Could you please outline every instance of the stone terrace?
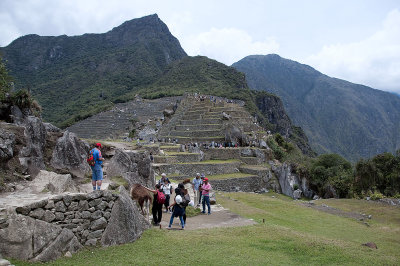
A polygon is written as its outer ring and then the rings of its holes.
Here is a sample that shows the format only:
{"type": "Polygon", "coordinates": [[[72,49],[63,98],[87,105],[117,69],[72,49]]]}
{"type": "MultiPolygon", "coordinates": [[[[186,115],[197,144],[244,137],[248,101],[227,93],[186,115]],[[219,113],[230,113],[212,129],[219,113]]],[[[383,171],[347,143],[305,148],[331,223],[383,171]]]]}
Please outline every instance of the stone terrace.
{"type": "Polygon", "coordinates": [[[163,111],[166,109],[171,109],[181,97],[166,97],[161,99],[149,100],[136,99],[138,100],[125,103],[116,104],[112,110],[106,111],[95,115],[79,122],[66,129],[76,134],[81,138],[112,139],[117,139],[131,131],[133,127],[132,120],[135,119],[146,122],[149,120],[163,120],[164,116],[163,111]]]}

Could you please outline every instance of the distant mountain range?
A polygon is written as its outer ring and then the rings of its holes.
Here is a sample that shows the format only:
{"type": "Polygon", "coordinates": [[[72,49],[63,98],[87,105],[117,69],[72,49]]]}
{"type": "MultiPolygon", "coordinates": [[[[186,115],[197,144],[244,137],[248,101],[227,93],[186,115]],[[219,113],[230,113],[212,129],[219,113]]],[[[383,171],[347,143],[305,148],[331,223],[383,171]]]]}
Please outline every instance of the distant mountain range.
{"type": "Polygon", "coordinates": [[[125,101],[129,98],[133,98],[136,90],[153,82],[162,75],[168,64],[187,56],[179,42],[169,31],[167,27],[155,14],[141,18],[128,21],[106,33],[100,34],[87,34],[69,37],[65,35],[54,37],[46,37],[35,35],[29,35],[18,38],[6,47],[0,49],[11,75],[16,79],[16,88],[28,88],[43,107],[43,115],[44,119],[60,126],[66,126],[85,117],[110,107],[113,102],[125,101]]]}
{"type": "Polygon", "coordinates": [[[395,97],[390,93],[376,90],[369,87],[326,76],[309,66],[298,63],[294,61],[282,58],[277,55],[251,55],[231,65],[245,74],[250,88],[268,92],[278,95],[282,100],[286,110],[294,123],[302,127],[309,139],[313,149],[319,153],[337,153],[353,161],[362,158],[366,158],[384,152],[393,152],[400,148],[400,97],[395,97]]]}

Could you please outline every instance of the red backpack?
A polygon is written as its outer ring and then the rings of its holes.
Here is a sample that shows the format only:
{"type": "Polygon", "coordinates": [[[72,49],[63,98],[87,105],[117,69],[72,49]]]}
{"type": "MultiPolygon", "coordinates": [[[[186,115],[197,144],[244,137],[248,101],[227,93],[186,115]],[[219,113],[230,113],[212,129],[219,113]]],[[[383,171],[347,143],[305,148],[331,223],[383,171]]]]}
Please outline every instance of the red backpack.
{"type": "Polygon", "coordinates": [[[87,157],[87,162],[90,166],[94,166],[95,165],[95,161],[93,155],[93,150],[90,150],[87,157]]]}
{"type": "Polygon", "coordinates": [[[166,200],[166,197],[164,193],[160,191],[158,191],[157,194],[157,200],[158,204],[164,204],[166,200]]]}

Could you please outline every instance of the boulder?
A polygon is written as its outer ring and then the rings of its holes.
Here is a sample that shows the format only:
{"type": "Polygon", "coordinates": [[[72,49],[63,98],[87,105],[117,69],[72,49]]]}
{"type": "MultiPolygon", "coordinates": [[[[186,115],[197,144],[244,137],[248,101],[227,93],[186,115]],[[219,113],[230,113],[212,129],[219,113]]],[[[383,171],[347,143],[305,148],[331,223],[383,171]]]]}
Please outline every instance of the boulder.
{"type": "Polygon", "coordinates": [[[19,159],[20,163],[24,168],[24,172],[27,172],[32,175],[35,176],[40,170],[45,168],[44,161],[44,151],[46,143],[46,130],[44,125],[41,119],[33,116],[29,116],[25,118],[23,126],[25,127],[24,133],[26,140],[27,146],[22,149],[19,155],[19,159]]]}
{"type": "Polygon", "coordinates": [[[373,242],[367,242],[369,243],[365,243],[361,245],[366,246],[373,249],[378,249],[377,245],[373,242]]]}
{"type": "Polygon", "coordinates": [[[57,127],[50,123],[43,123],[47,132],[61,132],[61,129],[57,127]]]}
{"type": "Polygon", "coordinates": [[[51,172],[45,170],[41,170],[36,177],[32,182],[32,186],[37,192],[41,192],[46,189],[54,193],[73,192],[77,192],[77,189],[74,184],[72,178],[70,174],[59,174],[51,172]]]}
{"type": "Polygon", "coordinates": [[[338,196],[335,189],[332,185],[328,184],[325,188],[325,191],[324,198],[338,198],[338,196]]]}
{"type": "Polygon", "coordinates": [[[0,161],[6,161],[10,159],[14,156],[14,152],[13,148],[15,144],[15,135],[11,132],[0,128],[0,161]]]}
{"type": "Polygon", "coordinates": [[[209,194],[210,198],[209,196],[210,202],[211,205],[215,205],[216,203],[216,195],[214,191],[210,191],[210,196],[209,194]]]}
{"type": "Polygon", "coordinates": [[[138,135],[139,139],[144,139],[142,140],[150,141],[151,138],[152,140],[156,139],[156,135],[157,133],[155,129],[150,126],[145,126],[144,128],[139,131],[137,135],[138,135]]]}
{"type": "Polygon", "coordinates": [[[131,199],[127,190],[121,186],[119,189],[120,194],[118,198],[113,206],[111,213],[111,217],[101,239],[102,246],[108,246],[122,244],[132,242],[139,238],[142,235],[143,231],[149,228],[150,224],[141,213],[135,202],[131,199]]]}
{"type": "Polygon", "coordinates": [[[14,214],[9,216],[9,227],[0,230],[0,253],[6,256],[24,260],[33,260],[45,262],[56,258],[68,251],[73,253],[82,247],[75,235],[69,229],[62,229],[58,226],[42,221],[25,216],[14,214]]]}
{"type": "Polygon", "coordinates": [[[291,166],[285,163],[281,164],[283,165],[273,165],[272,168],[273,172],[274,172],[278,179],[281,190],[282,193],[288,196],[293,197],[293,193],[294,189],[293,188],[295,184],[299,185],[299,178],[291,172],[291,166]]]}
{"type": "Polygon", "coordinates": [[[51,164],[55,169],[67,169],[71,173],[76,176],[80,177],[84,177],[86,173],[90,171],[90,168],[86,161],[87,153],[89,150],[89,145],[78,138],[75,134],[68,131],[65,131],[62,137],[58,139],[52,155],[51,164]]]}
{"type": "Polygon", "coordinates": [[[296,199],[301,199],[301,197],[303,192],[299,189],[298,189],[294,191],[293,194],[293,199],[298,200],[296,199]]]}
{"type": "Polygon", "coordinates": [[[146,152],[129,151],[118,149],[116,149],[115,154],[110,161],[107,168],[107,175],[111,177],[116,176],[122,176],[126,180],[127,180],[130,186],[136,183],[144,185],[148,187],[154,187],[155,183],[154,177],[154,173],[151,166],[151,160],[146,152]]]}

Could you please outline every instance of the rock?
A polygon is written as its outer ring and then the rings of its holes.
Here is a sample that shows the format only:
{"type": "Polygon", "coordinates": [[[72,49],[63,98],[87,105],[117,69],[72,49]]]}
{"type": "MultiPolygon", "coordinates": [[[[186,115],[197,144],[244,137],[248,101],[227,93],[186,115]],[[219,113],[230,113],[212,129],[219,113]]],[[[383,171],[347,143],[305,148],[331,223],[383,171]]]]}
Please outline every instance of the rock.
{"type": "Polygon", "coordinates": [[[50,209],[55,208],[55,204],[53,200],[49,200],[47,204],[44,208],[46,209],[50,209]]]}
{"type": "Polygon", "coordinates": [[[253,157],[253,153],[252,149],[251,149],[247,147],[242,149],[241,150],[241,156],[246,157],[253,157]]]}
{"type": "Polygon", "coordinates": [[[91,215],[90,219],[93,220],[100,219],[98,218],[102,217],[102,212],[99,210],[98,210],[93,213],[91,215]]]}
{"type": "Polygon", "coordinates": [[[51,164],[55,169],[67,169],[71,173],[76,176],[83,178],[86,173],[90,171],[90,168],[86,161],[87,153],[89,149],[89,145],[77,138],[75,134],[68,131],[65,131],[62,137],[58,139],[52,155],[51,164]]]}
{"type": "Polygon", "coordinates": [[[293,194],[293,199],[298,200],[296,199],[300,199],[303,192],[299,189],[298,189],[294,191],[293,194]]]}
{"type": "Polygon", "coordinates": [[[55,203],[55,209],[57,212],[61,212],[64,213],[67,209],[63,201],[58,201],[60,202],[55,203]]]}
{"type": "Polygon", "coordinates": [[[0,128],[0,161],[6,161],[10,159],[14,156],[14,152],[13,148],[15,144],[15,137],[14,133],[11,132],[0,128]]]}
{"type": "Polygon", "coordinates": [[[81,200],[79,201],[78,210],[81,211],[85,211],[89,209],[89,205],[87,200],[81,200]]]}
{"type": "Polygon", "coordinates": [[[0,258],[0,266],[5,266],[12,265],[8,260],[0,258]]]}
{"type": "Polygon", "coordinates": [[[151,138],[152,140],[156,139],[156,135],[157,133],[155,129],[150,126],[145,126],[144,128],[138,131],[138,137],[143,140],[150,141],[151,138]]]}
{"type": "Polygon", "coordinates": [[[164,111],[163,109],[163,115],[166,117],[170,117],[174,114],[174,110],[169,109],[165,109],[164,111]]]}
{"type": "Polygon", "coordinates": [[[370,248],[377,249],[378,249],[377,245],[373,242],[367,242],[369,243],[365,243],[361,245],[366,246],[370,248]]]}
{"type": "Polygon", "coordinates": [[[93,221],[90,226],[91,231],[92,230],[96,230],[105,229],[107,226],[107,220],[103,217],[102,217],[98,219],[93,221]]]}
{"type": "Polygon", "coordinates": [[[23,123],[24,129],[25,127],[24,133],[26,140],[26,146],[22,148],[19,154],[19,159],[21,166],[25,169],[22,171],[36,176],[40,170],[45,168],[44,161],[44,153],[46,142],[46,130],[41,119],[33,116],[29,116],[24,119],[23,123]]]}
{"type": "Polygon", "coordinates": [[[328,184],[325,188],[325,191],[324,198],[338,198],[338,196],[335,189],[332,185],[328,184]]]}
{"type": "Polygon", "coordinates": [[[210,202],[211,205],[215,205],[216,203],[216,193],[214,191],[210,191],[210,196],[209,194],[210,198],[209,196],[210,202]]]}
{"type": "Polygon", "coordinates": [[[69,251],[67,251],[64,256],[68,258],[71,258],[72,256],[71,252],[69,251]]]}
{"type": "Polygon", "coordinates": [[[64,217],[64,213],[60,212],[55,212],[55,220],[60,221],[64,220],[65,216],[64,217]]]}
{"type": "Polygon", "coordinates": [[[47,132],[61,132],[61,129],[57,127],[50,123],[43,123],[45,128],[47,132]]]}
{"type": "Polygon", "coordinates": [[[29,215],[31,217],[38,219],[42,219],[43,215],[44,217],[45,212],[46,211],[41,208],[37,208],[39,209],[36,209],[30,212],[29,215]]]}
{"type": "Polygon", "coordinates": [[[97,239],[90,239],[85,242],[85,246],[96,246],[97,243],[97,239]]]}
{"type": "Polygon", "coordinates": [[[66,174],[64,175],[46,171],[47,170],[40,170],[40,171],[32,183],[32,187],[38,192],[42,192],[43,190],[48,189],[53,193],[62,193],[67,191],[72,192],[76,192],[77,190],[73,182],[70,174],[66,174]]]}
{"type": "Polygon", "coordinates": [[[13,215],[10,218],[10,224],[8,228],[2,229],[0,231],[0,253],[8,257],[26,260],[32,259],[32,260],[45,262],[59,257],[67,251],[76,252],[81,246],[77,239],[71,231],[66,229],[62,229],[58,226],[42,221],[25,216],[17,215],[13,215]]]}
{"type": "Polygon", "coordinates": [[[260,143],[260,148],[265,149],[269,149],[268,145],[267,144],[264,140],[261,140],[260,143]]]}
{"type": "Polygon", "coordinates": [[[321,198],[317,195],[314,195],[313,200],[317,200],[321,198]]]}
{"type": "Polygon", "coordinates": [[[272,169],[277,177],[281,188],[281,192],[284,194],[293,198],[293,191],[294,191],[293,187],[295,184],[299,185],[299,178],[295,175],[291,173],[291,166],[285,163],[280,166],[276,166],[272,167],[272,169]]]}
{"type": "Polygon", "coordinates": [[[46,210],[43,217],[43,220],[47,222],[51,222],[55,220],[56,218],[55,214],[52,213],[54,212],[47,210],[46,210]]]}
{"type": "Polygon", "coordinates": [[[135,203],[130,197],[128,192],[122,186],[119,188],[120,194],[118,200],[116,200],[111,212],[111,217],[108,223],[108,225],[103,234],[101,241],[102,245],[107,246],[120,244],[132,242],[139,238],[145,229],[148,229],[150,226],[149,222],[141,214],[139,209],[135,203]],[[119,233],[124,231],[124,234],[119,233]]]}
{"type": "Polygon", "coordinates": [[[222,117],[224,120],[228,120],[231,119],[231,116],[228,114],[224,112],[222,113],[222,117]]]}
{"type": "Polygon", "coordinates": [[[90,233],[89,234],[87,237],[89,239],[96,239],[101,237],[102,235],[103,230],[96,230],[98,231],[94,231],[90,233]]]}

